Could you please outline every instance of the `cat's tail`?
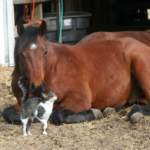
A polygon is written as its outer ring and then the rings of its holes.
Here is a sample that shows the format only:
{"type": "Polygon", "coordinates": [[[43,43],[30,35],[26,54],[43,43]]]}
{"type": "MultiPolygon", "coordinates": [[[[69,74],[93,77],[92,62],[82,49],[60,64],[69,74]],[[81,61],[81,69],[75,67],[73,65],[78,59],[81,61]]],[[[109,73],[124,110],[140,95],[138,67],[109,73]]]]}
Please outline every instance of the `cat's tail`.
{"type": "Polygon", "coordinates": [[[29,91],[26,86],[25,87],[24,80],[28,79],[24,76],[21,76],[18,81],[18,84],[23,93],[23,95],[22,102],[24,102],[27,98],[28,100],[29,95],[29,91]]]}

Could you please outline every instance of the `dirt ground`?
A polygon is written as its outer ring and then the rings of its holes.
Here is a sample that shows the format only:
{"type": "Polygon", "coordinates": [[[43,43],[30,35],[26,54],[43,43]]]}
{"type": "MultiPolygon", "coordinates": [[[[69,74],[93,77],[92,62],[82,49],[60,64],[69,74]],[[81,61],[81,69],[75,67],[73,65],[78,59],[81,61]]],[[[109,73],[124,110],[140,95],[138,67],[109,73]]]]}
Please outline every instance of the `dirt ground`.
{"type": "Polygon", "coordinates": [[[118,113],[114,112],[108,116],[100,120],[96,121],[82,123],[76,124],[65,124],[58,126],[48,123],[48,130],[47,128],[48,135],[41,135],[42,127],[41,123],[33,123],[31,127],[31,131],[32,135],[27,137],[22,137],[22,129],[21,125],[17,125],[9,124],[3,120],[2,113],[3,109],[16,103],[17,102],[11,91],[10,82],[11,84],[11,75],[13,68],[9,67],[10,68],[4,68],[0,67],[0,150],[12,150],[16,149],[23,150],[29,149],[27,150],[150,150],[150,116],[144,117],[141,121],[134,125],[129,122],[127,118],[127,114],[130,109],[125,110],[118,113]]]}

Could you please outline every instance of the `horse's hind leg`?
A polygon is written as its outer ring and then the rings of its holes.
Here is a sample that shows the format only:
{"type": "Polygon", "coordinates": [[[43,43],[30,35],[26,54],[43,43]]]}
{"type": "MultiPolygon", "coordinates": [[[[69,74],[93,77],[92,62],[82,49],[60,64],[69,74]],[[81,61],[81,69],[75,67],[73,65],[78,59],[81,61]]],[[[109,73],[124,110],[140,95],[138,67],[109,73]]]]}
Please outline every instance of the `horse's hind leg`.
{"type": "Polygon", "coordinates": [[[150,106],[144,105],[135,105],[131,110],[129,117],[130,117],[130,121],[132,124],[136,123],[145,115],[150,115],[150,106]]]}
{"type": "Polygon", "coordinates": [[[147,97],[148,103],[150,106],[150,48],[147,46],[143,44],[139,45],[140,49],[138,47],[135,51],[131,52],[131,72],[135,78],[137,85],[138,83],[141,88],[145,96],[147,97]]]}
{"type": "Polygon", "coordinates": [[[143,98],[145,97],[142,98],[137,101],[138,104],[132,107],[130,114],[129,113],[130,122],[133,124],[137,123],[142,117],[146,115],[150,115],[150,106],[148,106],[148,102],[147,98],[143,98]]]}
{"type": "MultiPolygon", "coordinates": [[[[146,97],[145,99],[141,99],[140,102],[150,105],[150,48],[147,46],[141,43],[137,43],[138,48],[137,46],[131,53],[131,71],[135,79],[137,84],[139,85],[143,92],[146,97]]],[[[150,115],[150,106],[140,105],[135,105],[132,109],[129,116],[130,118],[130,122],[134,124],[135,123],[139,121],[143,116],[144,115],[150,115]]]]}
{"type": "Polygon", "coordinates": [[[108,116],[110,114],[114,111],[115,111],[115,108],[113,107],[108,107],[103,110],[103,114],[104,116],[108,116]]]}

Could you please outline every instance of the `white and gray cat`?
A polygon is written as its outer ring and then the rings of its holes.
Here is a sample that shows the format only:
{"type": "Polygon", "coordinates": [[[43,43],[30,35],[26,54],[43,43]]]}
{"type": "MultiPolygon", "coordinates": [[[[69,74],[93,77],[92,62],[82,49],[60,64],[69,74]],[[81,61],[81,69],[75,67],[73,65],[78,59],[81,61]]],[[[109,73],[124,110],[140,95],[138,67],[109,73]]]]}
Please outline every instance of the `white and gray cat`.
{"type": "Polygon", "coordinates": [[[35,97],[29,97],[29,91],[26,86],[25,87],[24,80],[27,78],[23,76],[22,75],[19,79],[18,84],[22,91],[23,91],[23,95],[21,107],[21,112],[20,117],[22,124],[23,136],[31,135],[30,130],[31,123],[33,122],[34,118],[37,118],[42,124],[43,134],[47,134],[46,130],[47,126],[47,123],[50,116],[52,112],[54,100],[55,102],[57,99],[57,97],[55,93],[53,93],[49,90],[48,94],[41,93],[44,99],[42,102],[41,98],[35,97]]]}

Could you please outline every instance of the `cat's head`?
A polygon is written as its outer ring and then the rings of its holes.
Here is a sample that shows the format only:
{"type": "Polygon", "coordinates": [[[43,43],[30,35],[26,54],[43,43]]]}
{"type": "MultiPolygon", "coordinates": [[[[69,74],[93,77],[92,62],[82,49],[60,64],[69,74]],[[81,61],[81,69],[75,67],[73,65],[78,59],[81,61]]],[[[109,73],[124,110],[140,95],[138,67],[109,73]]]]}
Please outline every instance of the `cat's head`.
{"type": "Polygon", "coordinates": [[[55,102],[57,99],[57,95],[49,90],[48,93],[49,94],[41,93],[41,94],[45,101],[55,102]]]}

